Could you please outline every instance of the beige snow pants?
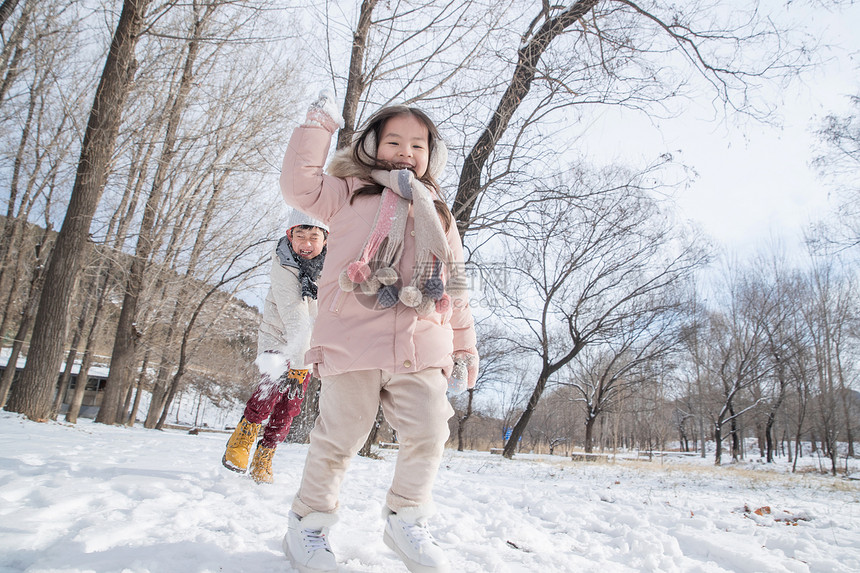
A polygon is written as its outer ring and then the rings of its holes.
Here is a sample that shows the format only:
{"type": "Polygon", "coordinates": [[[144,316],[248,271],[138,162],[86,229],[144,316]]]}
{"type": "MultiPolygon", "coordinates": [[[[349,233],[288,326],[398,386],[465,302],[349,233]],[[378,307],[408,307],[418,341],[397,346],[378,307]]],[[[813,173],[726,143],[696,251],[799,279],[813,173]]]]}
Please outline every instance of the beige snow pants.
{"type": "Polygon", "coordinates": [[[339,492],[347,467],[364,443],[375,421],[378,407],[381,402],[386,421],[396,430],[399,446],[393,479],[386,498],[387,506],[394,512],[407,507],[429,506],[432,500],[431,491],[449,433],[447,421],[454,413],[446,396],[447,382],[440,368],[430,368],[416,373],[392,374],[379,370],[364,370],[322,378],[319,405],[320,412],[310,436],[310,444],[299,489],[291,509],[301,517],[313,512],[333,513],[337,510],[339,492]]]}

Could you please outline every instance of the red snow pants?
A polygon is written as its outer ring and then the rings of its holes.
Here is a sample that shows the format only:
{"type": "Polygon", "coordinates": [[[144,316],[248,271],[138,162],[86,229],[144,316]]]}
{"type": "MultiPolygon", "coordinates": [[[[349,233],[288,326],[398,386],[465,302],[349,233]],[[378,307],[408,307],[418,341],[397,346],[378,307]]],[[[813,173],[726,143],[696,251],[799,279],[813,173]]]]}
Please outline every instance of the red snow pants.
{"type": "Polygon", "coordinates": [[[293,418],[301,412],[301,406],[310,377],[310,370],[301,370],[291,369],[275,381],[263,374],[256,390],[246,404],[244,416],[250,423],[258,424],[269,418],[263,430],[261,445],[271,448],[277,447],[288,435],[293,418]]]}

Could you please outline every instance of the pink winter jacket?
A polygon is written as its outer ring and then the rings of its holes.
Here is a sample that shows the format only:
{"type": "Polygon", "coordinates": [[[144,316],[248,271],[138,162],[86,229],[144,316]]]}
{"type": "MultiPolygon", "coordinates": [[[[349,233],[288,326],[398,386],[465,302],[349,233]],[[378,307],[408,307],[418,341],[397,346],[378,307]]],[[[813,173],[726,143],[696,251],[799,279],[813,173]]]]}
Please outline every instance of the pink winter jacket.
{"type": "MultiPolygon", "coordinates": [[[[318,314],[311,337],[311,346],[305,358],[308,364],[313,364],[318,375],[325,377],[352,371],[379,369],[392,373],[416,372],[431,367],[441,367],[447,377],[453,365],[451,355],[454,350],[474,350],[476,339],[472,315],[466,299],[454,300],[453,311],[443,315],[434,312],[422,319],[415,310],[399,303],[390,308],[381,310],[371,308],[370,297],[357,292],[344,292],[339,287],[338,276],[347,265],[356,260],[370,232],[381,199],[381,195],[359,196],[350,204],[352,192],[366,183],[355,177],[341,178],[322,173],[332,135],[322,127],[299,127],[293,133],[284,158],[280,180],[282,193],[287,203],[328,224],[330,228],[326,260],[318,285],[318,314]]],[[[410,209],[405,235],[403,253],[397,270],[401,277],[411,277],[415,255],[414,232],[414,220],[410,209]]],[[[456,261],[463,262],[463,248],[454,224],[446,234],[456,261]]]]}

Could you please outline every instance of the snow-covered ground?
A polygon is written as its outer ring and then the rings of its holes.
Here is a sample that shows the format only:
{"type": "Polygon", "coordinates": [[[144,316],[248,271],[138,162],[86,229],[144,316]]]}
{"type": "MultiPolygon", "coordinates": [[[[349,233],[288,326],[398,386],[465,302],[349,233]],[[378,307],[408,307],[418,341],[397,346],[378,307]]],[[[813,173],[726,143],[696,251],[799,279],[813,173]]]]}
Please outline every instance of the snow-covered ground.
{"type": "MultiPolygon", "coordinates": [[[[434,492],[439,510],[431,528],[452,559],[454,572],[593,572],[860,571],[860,482],[806,473],[793,474],[754,469],[762,464],[713,468],[710,460],[620,461],[613,463],[574,462],[560,457],[521,456],[512,461],[484,452],[446,452],[434,492]]],[[[291,571],[280,547],[289,505],[301,472],[306,446],[283,444],[275,457],[275,484],[258,486],[246,477],[226,471],[219,463],[227,435],[106,426],[85,420],[76,425],[31,422],[15,414],[0,412],[0,571],[57,572],[234,572],[291,571]]],[[[384,460],[355,458],[343,487],[341,521],[331,529],[331,542],[343,572],[406,572],[405,567],[383,543],[380,508],[397,452],[383,449],[384,460]]]]}

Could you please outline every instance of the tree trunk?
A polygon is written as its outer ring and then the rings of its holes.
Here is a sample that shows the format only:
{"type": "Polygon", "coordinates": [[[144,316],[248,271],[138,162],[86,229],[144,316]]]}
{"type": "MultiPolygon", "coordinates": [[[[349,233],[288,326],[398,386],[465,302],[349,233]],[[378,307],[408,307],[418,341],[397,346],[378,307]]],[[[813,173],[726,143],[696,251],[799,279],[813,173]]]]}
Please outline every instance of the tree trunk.
{"type": "Polygon", "coordinates": [[[19,0],[4,0],[0,6],[0,29],[2,29],[8,19],[18,4],[19,0]]]}
{"type": "Polygon", "coordinates": [[[168,350],[165,346],[163,350],[161,360],[152,389],[150,403],[144,423],[144,427],[148,429],[155,428],[161,413],[167,393],[168,379],[169,374],[166,363],[167,358],[166,354],[168,350]]]}
{"type": "Polygon", "coordinates": [[[351,144],[356,127],[356,118],[359,100],[366,87],[365,76],[363,72],[364,59],[367,46],[367,39],[372,21],[371,15],[379,0],[363,0],[361,4],[358,22],[353,37],[348,77],[343,110],[344,128],[339,131],[336,148],[340,149],[351,144]]]}
{"type": "Polygon", "coordinates": [[[137,381],[134,398],[127,421],[126,426],[133,427],[136,421],[136,417],[141,399],[142,390],[148,367],[149,351],[147,351],[144,357],[140,374],[137,381]]]}
{"type": "Polygon", "coordinates": [[[792,465],[792,473],[796,472],[797,464],[802,452],[802,447],[800,439],[801,437],[799,432],[795,439],[795,452],[794,461],[792,465]]]}
{"type": "Polygon", "coordinates": [[[79,415],[85,391],[86,383],[88,379],[88,372],[92,362],[99,322],[101,317],[106,297],[108,283],[110,279],[110,264],[108,263],[102,272],[100,287],[96,295],[96,306],[86,339],[86,344],[78,377],[78,381],[84,380],[84,384],[77,384],[65,417],[67,422],[75,424],[79,415]]]}
{"type": "Polygon", "coordinates": [[[523,434],[546,386],[550,373],[546,364],[542,370],[528,403],[523,413],[513,428],[510,436],[504,446],[503,455],[505,458],[512,459],[516,452],[518,442],[523,434]]]}
{"type": "Polygon", "coordinates": [[[474,388],[467,389],[468,395],[466,413],[458,419],[457,430],[458,428],[458,451],[462,452],[465,448],[465,427],[467,422],[472,415],[473,411],[474,388]]]}
{"type": "Polygon", "coordinates": [[[125,0],[95,97],[85,133],[78,169],[69,204],[47,272],[36,318],[27,364],[9,399],[7,410],[24,414],[33,420],[50,418],[53,393],[61,362],[67,327],[67,317],[75,286],[89,250],[88,236],[91,221],[102,194],[126,98],[135,70],[134,51],[144,20],[144,14],[151,0],[125,0]]]}
{"type": "Polygon", "coordinates": [[[722,444],[722,426],[721,422],[717,422],[714,428],[715,450],[715,460],[714,464],[717,466],[721,466],[722,444]]]}
{"type": "Polygon", "coordinates": [[[144,427],[148,429],[152,429],[156,427],[162,411],[165,401],[167,395],[168,383],[167,379],[169,374],[165,363],[166,357],[162,355],[162,361],[156,376],[156,380],[153,384],[150,403],[144,423],[144,427]]]}
{"type": "Polygon", "coordinates": [[[593,453],[593,433],[595,422],[598,419],[589,413],[585,421],[585,445],[584,443],[586,453],[593,453]]]}
{"type": "Polygon", "coordinates": [[[850,388],[846,387],[844,372],[841,361],[841,358],[837,356],[837,371],[840,389],[839,394],[841,401],[845,423],[846,438],[847,444],[847,453],[848,457],[853,458],[855,454],[851,411],[849,403],[849,399],[852,394],[850,388]]]}
{"type": "Polygon", "coordinates": [[[364,444],[357,454],[363,457],[373,457],[372,450],[371,451],[372,446],[376,441],[379,429],[384,421],[384,417],[381,406],[379,406],[375,422],[370,431],[364,444]]]}
{"type": "MultiPolygon", "coordinates": [[[[65,366],[61,375],[56,398],[53,406],[54,420],[58,417],[61,411],[66,392],[70,381],[74,363],[76,359],[88,316],[91,296],[89,288],[84,294],[84,300],[77,325],[75,328],[69,352],[66,357],[65,366]]],[[[98,277],[94,278],[97,282],[98,277]]]]}
{"type": "Polygon", "coordinates": [[[130,385],[125,393],[121,408],[117,416],[117,423],[127,425],[128,419],[128,414],[131,404],[132,397],[134,386],[130,385]]]}
{"type": "Polygon", "coordinates": [[[0,409],[5,403],[13,384],[15,375],[17,370],[17,361],[20,355],[23,344],[23,339],[18,335],[25,334],[32,326],[32,320],[23,320],[14,341],[7,361],[7,365],[0,380],[0,409]]]}
{"type": "Polygon", "coordinates": [[[772,463],[775,461],[775,445],[774,441],[775,423],[775,415],[772,411],[768,415],[764,430],[766,443],[766,463],[772,463]]]}

